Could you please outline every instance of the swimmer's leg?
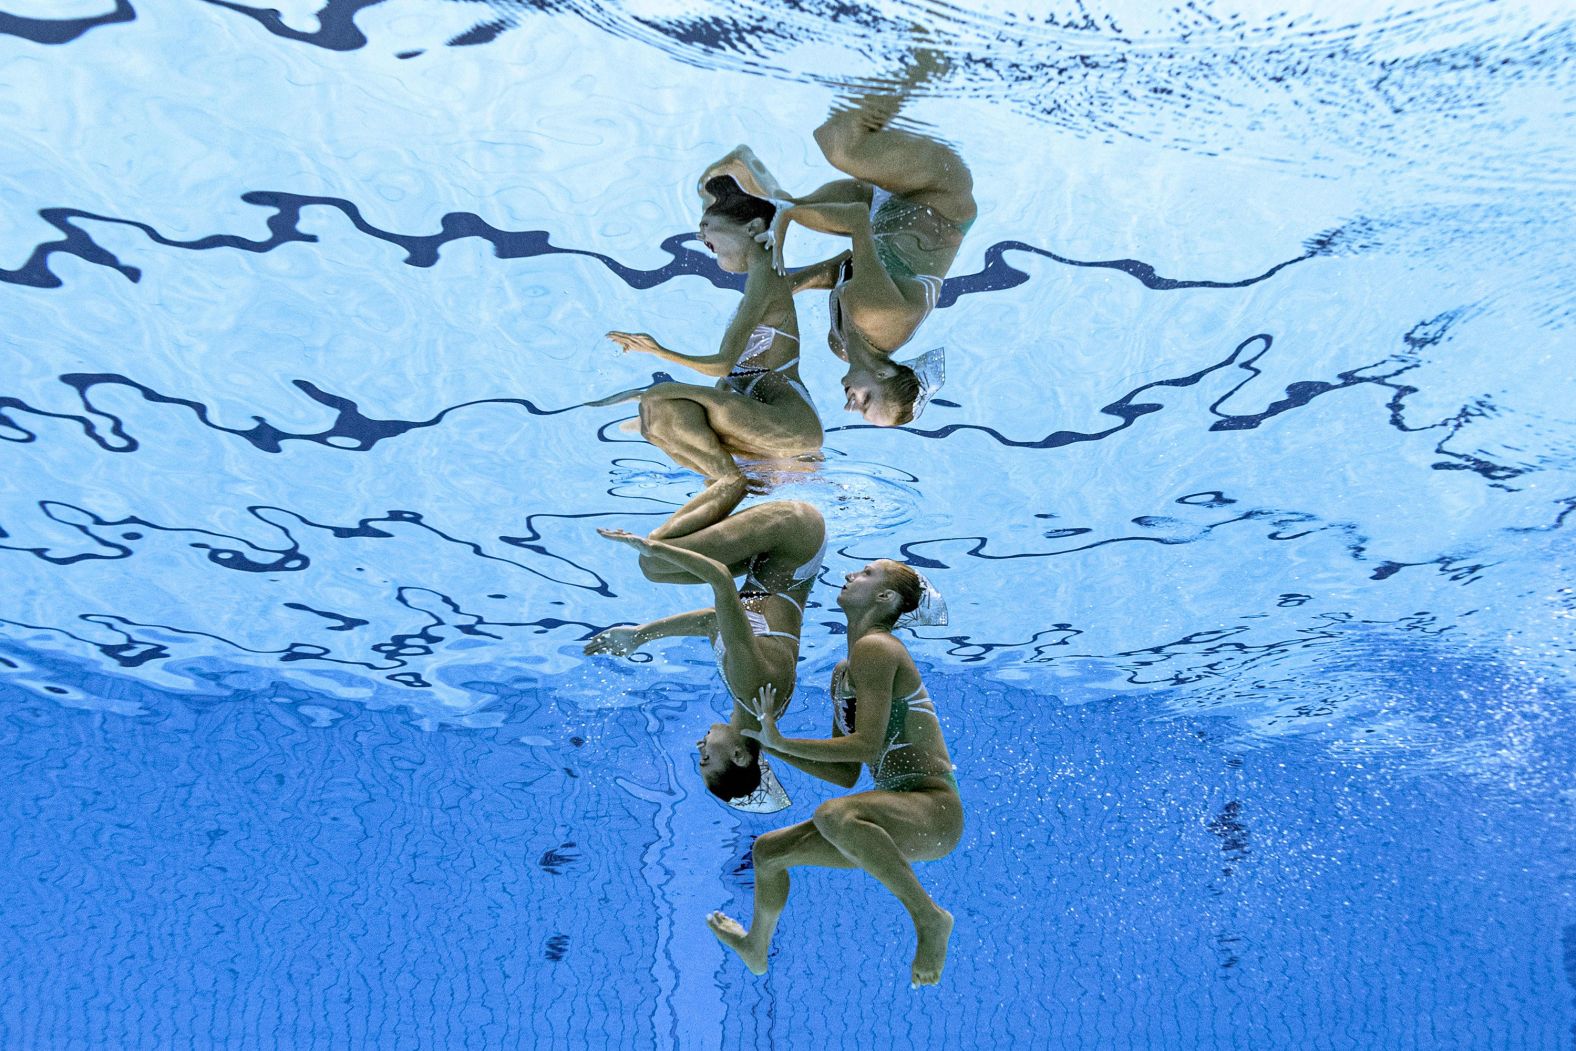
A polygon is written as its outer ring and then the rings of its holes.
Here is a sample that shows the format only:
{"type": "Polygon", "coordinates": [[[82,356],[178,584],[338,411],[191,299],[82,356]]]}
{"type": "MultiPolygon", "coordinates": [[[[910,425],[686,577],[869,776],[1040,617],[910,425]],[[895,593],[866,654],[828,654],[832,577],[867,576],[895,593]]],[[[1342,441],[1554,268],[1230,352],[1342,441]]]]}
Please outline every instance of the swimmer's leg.
{"type": "MultiPolygon", "coordinates": [[[[851,176],[929,206],[955,222],[965,222],[976,216],[972,177],[961,157],[950,147],[929,137],[887,127],[902,102],[902,94],[865,96],[854,107],[835,111],[813,134],[828,163],[851,176]]],[[[905,79],[911,86],[925,79],[928,66],[941,60],[934,51],[918,50],[905,79]]]]}
{"type": "Polygon", "coordinates": [[[706,407],[699,401],[689,396],[681,384],[662,384],[647,391],[640,399],[641,434],[648,441],[660,448],[682,466],[695,471],[710,481],[725,478],[742,477],[742,473],[710,424],[706,407]]]}
{"type": "Polygon", "coordinates": [[[747,484],[732,455],[721,443],[711,426],[706,409],[697,400],[665,394],[653,395],[649,392],[641,400],[641,434],[682,466],[701,474],[707,481],[706,487],[648,535],[658,540],[689,533],[720,521],[743,500],[747,492],[747,484]]]}
{"type": "MultiPolygon", "coordinates": [[[[732,567],[741,567],[759,558],[758,572],[771,586],[787,586],[786,576],[815,557],[825,539],[826,531],[824,518],[813,505],[800,501],[772,501],[753,505],[692,533],[667,538],[672,545],[701,554],[732,567]]],[[[677,583],[694,583],[693,579],[660,561],[643,556],[640,564],[649,579],[677,583]]]]}
{"type": "Polygon", "coordinates": [[[914,874],[911,860],[932,860],[951,852],[962,834],[962,809],[955,792],[932,790],[893,792],[875,790],[830,800],[818,807],[812,820],[826,841],[834,845],[849,860],[876,878],[904,905],[914,925],[918,943],[911,967],[911,985],[935,985],[940,979],[954,922],[952,914],[935,903],[914,874]]]}
{"type": "Polygon", "coordinates": [[[584,403],[585,407],[603,407],[637,400],[650,388],[646,387],[640,387],[619,392],[613,395],[584,403]]]}
{"type": "Polygon", "coordinates": [[[766,973],[769,947],[779,919],[786,905],[790,887],[787,869],[793,866],[812,866],[832,868],[852,868],[855,864],[822,836],[811,820],[759,836],[753,848],[755,886],[753,914],[748,932],[735,920],[721,912],[712,912],[706,920],[718,940],[735,952],[754,974],[766,973]]]}

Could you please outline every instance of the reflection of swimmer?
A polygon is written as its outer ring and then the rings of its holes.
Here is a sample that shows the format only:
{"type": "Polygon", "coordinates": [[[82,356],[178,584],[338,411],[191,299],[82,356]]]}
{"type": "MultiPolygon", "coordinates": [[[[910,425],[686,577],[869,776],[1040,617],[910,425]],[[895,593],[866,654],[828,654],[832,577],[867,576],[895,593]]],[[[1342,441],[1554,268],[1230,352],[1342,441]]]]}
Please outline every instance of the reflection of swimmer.
{"type": "Polygon", "coordinates": [[[733,458],[782,459],[819,452],[823,437],[820,419],[798,374],[799,337],[790,279],[773,271],[766,249],[754,240],[774,214],[774,205],[742,192],[733,180],[719,175],[706,183],[712,201],[700,220],[699,238],[715,252],[724,271],[748,273],[743,299],[716,353],[699,357],[671,351],[647,335],[614,331],[607,334],[626,351],[648,353],[719,378],[715,387],[669,382],[590,403],[602,405],[639,398],[641,434],[683,466],[699,473],[708,481],[705,489],[649,535],[653,539],[671,539],[719,521],[744,498],[747,481],[733,458]]]}
{"type": "MultiPolygon", "coordinates": [[[[707,585],[713,589],[715,606],[640,625],[609,628],[586,643],[585,652],[625,655],[656,639],[679,636],[711,637],[722,677],[735,701],[728,723],[714,724],[697,744],[701,771],[709,790],[732,805],[768,813],[788,804],[760,751],[760,744],[743,733],[758,728],[758,720],[739,701],[770,685],[784,708],[793,695],[804,607],[825,554],[825,525],[814,506],[796,501],[778,501],[752,506],[714,525],[670,541],[651,541],[621,530],[600,530],[605,537],[632,545],[641,553],[641,569],[651,581],[707,585]],[[744,583],[735,590],[734,577],[743,574],[744,583]]],[[[815,764],[788,760],[816,772],[815,764]]]]}
{"type": "Polygon", "coordinates": [[[875,877],[902,902],[914,923],[918,943],[910,971],[913,985],[937,983],[943,968],[954,917],[932,900],[916,878],[910,862],[942,858],[953,850],[961,838],[964,817],[950,758],[932,703],[911,657],[891,630],[907,615],[928,605],[929,587],[911,568],[883,559],[848,575],[838,600],[848,618],[848,657],[833,674],[834,724],[830,739],[784,738],[776,727],[775,698],[767,685],[749,705],[761,728],[743,731],[772,755],[817,762],[819,776],[847,788],[858,780],[861,763],[871,768],[875,789],[827,801],[818,807],[813,819],[760,836],[754,844],[755,900],[750,930],[718,911],[707,918],[713,933],[757,974],[766,972],[769,946],[789,893],[788,867],[861,868],[875,877]]]}
{"type": "MultiPolygon", "coordinates": [[[[831,288],[831,348],[850,365],[843,381],[847,408],[884,427],[911,422],[941,381],[939,354],[899,364],[890,355],[909,341],[937,303],[943,281],[977,212],[971,175],[957,152],[936,140],[889,127],[901,101],[900,95],[865,95],[851,108],[836,111],[813,133],[828,162],[853,178],[832,182],[801,198],[784,195],[750,152],[742,147],[713,169],[735,175],[745,189],[781,200],[770,234],[774,265],[782,269],[783,244],[791,222],[852,239],[852,253],[798,272],[796,288],[831,288]]],[[[909,88],[939,72],[941,59],[931,51],[916,52],[905,80],[909,88]]]]}

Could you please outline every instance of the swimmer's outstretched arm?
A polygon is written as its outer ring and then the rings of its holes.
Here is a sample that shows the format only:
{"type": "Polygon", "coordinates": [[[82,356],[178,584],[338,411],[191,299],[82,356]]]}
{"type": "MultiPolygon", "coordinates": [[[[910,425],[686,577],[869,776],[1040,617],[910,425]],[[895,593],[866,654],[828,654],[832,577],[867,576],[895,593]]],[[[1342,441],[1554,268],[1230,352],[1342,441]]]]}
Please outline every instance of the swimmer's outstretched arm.
{"type": "Polygon", "coordinates": [[[873,192],[871,183],[851,178],[830,181],[808,195],[786,198],[789,203],[796,205],[846,204],[853,203],[861,204],[868,208],[872,200],[873,192]]]}
{"type": "Polygon", "coordinates": [[[586,654],[606,653],[617,656],[625,656],[656,640],[671,637],[707,637],[713,633],[715,621],[714,610],[707,608],[678,614],[636,626],[623,625],[609,628],[592,637],[583,647],[586,654]]]}
{"type": "Polygon", "coordinates": [[[611,331],[606,336],[620,346],[624,352],[648,353],[667,361],[685,366],[708,376],[719,377],[727,375],[743,355],[752,332],[765,318],[775,299],[785,297],[790,311],[792,287],[785,276],[775,272],[768,266],[753,267],[747,276],[743,299],[725,331],[718,351],[708,355],[691,355],[668,349],[648,334],[611,331]]]}
{"type": "Polygon", "coordinates": [[[714,599],[714,630],[721,639],[732,660],[748,662],[739,669],[741,673],[758,681],[770,678],[770,673],[745,608],[737,592],[732,571],[723,563],[707,556],[666,542],[636,535],[625,530],[599,529],[599,533],[609,539],[634,547],[643,554],[656,557],[712,588],[714,599]]]}

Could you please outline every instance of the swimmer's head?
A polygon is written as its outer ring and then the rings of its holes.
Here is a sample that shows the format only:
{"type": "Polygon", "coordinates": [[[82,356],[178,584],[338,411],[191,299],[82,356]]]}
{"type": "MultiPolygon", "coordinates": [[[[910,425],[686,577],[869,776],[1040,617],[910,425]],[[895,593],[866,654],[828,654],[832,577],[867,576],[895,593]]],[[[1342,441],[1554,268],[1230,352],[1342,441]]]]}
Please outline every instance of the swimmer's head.
{"type": "Polygon", "coordinates": [[[766,230],[776,213],[776,207],[766,200],[744,192],[731,176],[717,176],[705,182],[705,190],[714,200],[703,212],[697,236],[717,257],[719,266],[726,272],[738,273],[747,271],[751,253],[764,252],[764,246],[754,238],[766,230]]]}
{"type": "Polygon", "coordinates": [[[744,736],[725,722],[712,725],[697,743],[700,772],[709,791],[720,799],[727,801],[750,795],[760,786],[762,776],[759,760],[759,742],[744,736]]]}
{"type": "Polygon", "coordinates": [[[900,616],[918,608],[924,591],[921,578],[911,567],[889,559],[879,559],[845,576],[845,583],[838,597],[839,606],[850,616],[870,610],[878,611],[881,623],[894,624],[900,616]]]}
{"type": "Polygon", "coordinates": [[[913,368],[892,361],[873,366],[853,365],[843,377],[846,410],[859,412],[868,422],[881,427],[901,426],[915,419],[914,411],[920,392],[920,383],[913,368]]]}

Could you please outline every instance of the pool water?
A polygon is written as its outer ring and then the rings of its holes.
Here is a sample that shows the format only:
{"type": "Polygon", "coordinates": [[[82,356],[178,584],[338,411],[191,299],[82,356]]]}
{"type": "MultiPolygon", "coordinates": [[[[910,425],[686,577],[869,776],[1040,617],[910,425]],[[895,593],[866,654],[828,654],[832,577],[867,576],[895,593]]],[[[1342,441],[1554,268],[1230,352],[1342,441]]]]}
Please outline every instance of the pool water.
{"type": "MultiPolygon", "coordinates": [[[[1576,1046],[1576,715],[1576,418],[1574,403],[1576,15],[1556,5],[1472,2],[1204,7],[887,3],[277,0],[278,9],[221,0],[0,0],[0,299],[2,303],[0,575],[0,1046],[23,1048],[1568,1048],[1576,1046]],[[972,167],[981,213],[914,348],[946,345],[948,384],[915,424],[883,431],[841,412],[822,296],[800,297],[805,379],[827,423],[825,462],[775,490],[822,509],[832,546],[809,610],[790,733],[827,733],[824,686],[845,645],[832,582],[877,556],[906,559],[946,594],[951,623],[908,632],[956,761],[968,824],[959,850],[917,872],[958,923],[940,986],[908,989],[912,931],[898,903],[861,872],[799,870],[765,978],[752,977],[706,930],[709,911],[749,912],[753,837],[811,814],[830,788],[787,772],[793,807],[773,817],[734,813],[702,791],[692,741],[726,702],[704,641],[662,642],[645,662],[583,656],[591,633],[705,603],[696,591],[652,586],[596,526],[649,530],[699,485],[591,400],[680,369],[613,351],[607,329],[645,331],[686,352],[711,351],[740,297],[695,236],[695,175],[743,141],[792,189],[831,177],[809,133],[851,82],[892,74],[919,23],[951,59],[904,116],[954,146],[972,167]]],[[[837,245],[796,229],[790,263],[837,245]]]]}

